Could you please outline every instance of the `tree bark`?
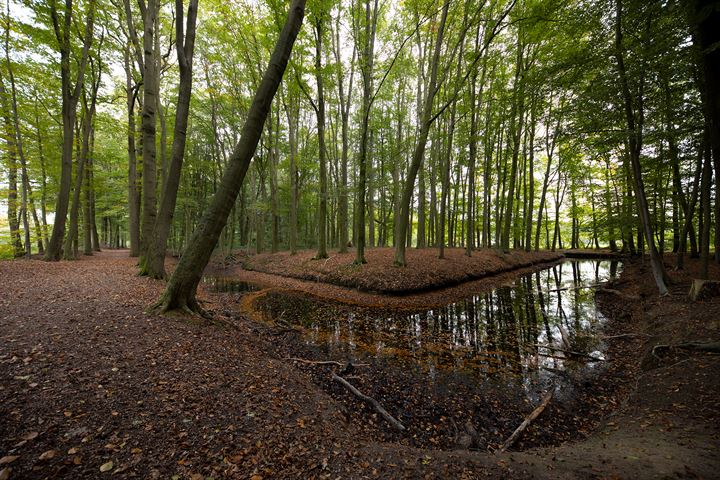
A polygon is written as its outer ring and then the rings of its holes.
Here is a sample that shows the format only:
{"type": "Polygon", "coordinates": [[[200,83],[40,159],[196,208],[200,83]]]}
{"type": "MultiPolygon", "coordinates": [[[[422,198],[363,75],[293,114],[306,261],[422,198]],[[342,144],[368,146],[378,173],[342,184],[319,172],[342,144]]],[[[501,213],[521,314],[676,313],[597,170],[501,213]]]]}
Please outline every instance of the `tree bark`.
{"type": "Polygon", "coordinates": [[[183,33],[183,7],[182,0],[175,0],[176,16],[176,50],[180,73],[180,79],[170,162],[161,198],[160,206],[155,223],[151,238],[146,240],[148,248],[145,269],[141,273],[146,274],[152,278],[166,278],[164,265],[167,248],[167,242],[174,215],[184,156],[187,132],[189,109],[192,91],[192,74],[198,0],[190,0],[187,17],[187,25],[183,33]]]}
{"type": "Polygon", "coordinates": [[[140,223],[140,273],[145,273],[145,264],[148,260],[149,249],[157,214],[156,187],[157,189],[156,153],[157,66],[155,56],[154,42],[155,24],[158,12],[157,0],[148,0],[143,12],[143,25],[144,29],[143,42],[144,57],[142,121],[142,162],[143,166],[142,177],[142,209],[140,223]]]}
{"type": "Polygon", "coordinates": [[[640,218],[648,246],[653,275],[660,294],[665,296],[668,292],[666,284],[667,275],[664,266],[655,246],[654,232],[650,220],[650,216],[642,176],[640,161],[640,154],[642,146],[643,113],[642,98],[642,88],[634,110],[633,105],[633,98],[628,83],[625,66],[622,42],[623,37],[622,30],[622,0],[617,0],[616,5],[615,32],[615,55],[624,105],[624,111],[627,124],[629,153],[635,188],[635,194],[640,218]]]}
{"type": "MultiPolygon", "coordinates": [[[[422,165],[430,128],[437,117],[432,116],[433,101],[438,90],[438,72],[439,60],[448,12],[449,5],[446,1],[443,6],[432,58],[430,79],[427,88],[421,119],[420,129],[403,190],[401,199],[400,218],[396,220],[396,238],[402,239],[406,237],[409,227],[411,200],[418,171],[422,165]]],[[[406,249],[406,242],[397,242],[395,249],[395,265],[402,266],[406,265],[405,253],[406,249]]]]}
{"type": "Polygon", "coordinates": [[[59,44],[60,50],[62,105],[63,140],[61,158],[61,177],[55,212],[55,219],[52,232],[45,255],[45,260],[56,261],[60,259],[62,251],[62,244],[65,234],[66,218],[69,206],[72,177],[72,163],[74,136],[74,127],[76,116],[76,108],[82,89],[94,29],[95,1],[91,0],[89,4],[83,39],[83,45],[78,64],[78,68],[74,86],[72,85],[70,64],[72,53],[71,43],[72,7],[72,0],[65,0],[65,10],[61,27],[55,0],[51,0],[50,8],[55,36],[59,44]]]}
{"type": "Polygon", "coordinates": [[[315,47],[315,68],[317,91],[318,95],[316,112],[318,125],[317,124],[319,151],[319,167],[320,186],[318,212],[318,248],[315,259],[324,259],[328,257],[327,252],[327,199],[328,195],[327,176],[326,143],[325,145],[325,101],[323,85],[322,62],[322,40],[324,33],[322,13],[318,13],[318,17],[315,20],[315,34],[316,38],[315,47]]]}
{"type": "Polygon", "coordinates": [[[260,138],[271,103],[281,81],[304,16],[305,0],[294,0],[260,85],[256,92],[243,128],[240,139],[229,159],[228,164],[217,191],[195,230],[185,251],[168,283],[166,290],[156,305],[156,309],[162,312],[177,309],[196,312],[202,311],[196,299],[196,291],[204,269],[208,262],[237,197],[260,138]]]}

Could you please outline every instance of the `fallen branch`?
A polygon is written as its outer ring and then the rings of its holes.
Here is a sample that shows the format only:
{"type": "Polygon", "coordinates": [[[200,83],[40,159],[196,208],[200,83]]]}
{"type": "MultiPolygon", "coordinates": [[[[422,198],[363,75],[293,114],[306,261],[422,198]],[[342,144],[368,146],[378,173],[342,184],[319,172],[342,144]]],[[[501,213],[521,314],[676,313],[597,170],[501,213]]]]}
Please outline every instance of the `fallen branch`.
{"type": "MultiPolygon", "coordinates": [[[[346,367],[346,364],[338,361],[326,360],[322,361],[317,361],[299,358],[293,357],[289,357],[285,360],[289,360],[307,364],[316,365],[333,365],[341,367],[346,367]]],[[[369,366],[369,364],[361,364],[349,363],[354,367],[362,367],[369,366]]]]}
{"type": "Polygon", "coordinates": [[[637,301],[641,300],[641,296],[628,294],[615,289],[606,288],[602,288],[597,290],[597,292],[607,293],[616,295],[622,298],[624,298],[630,300],[637,301]]]}
{"type": "Polygon", "coordinates": [[[361,393],[351,384],[341,377],[334,373],[332,373],[332,379],[342,385],[355,396],[359,399],[373,407],[382,417],[396,429],[403,432],[406,428],[397,420],[393,417],[374,399],[361,393]]]}
{"type": "Polygon", "coordinates": [[[530,424],[534,420],[540,415],[549,403],[552,398],[553,394],[552,390],[545,395],[540,403],[503,444],[499,452],[503,452],[513,445],[530,424]]]}
{"type": "Polygon", "coordinates": [[[552,289],[548,290],[548,294],[549,293],[564,291],[575,291],[579,290],[597,288],[601,288],[603,284],[591,284],[591,285],[568,287],[552,289]]]}
{"type": "Polygon", "coordinates": [[[588,354],[582,352],[578,352],[561,348],[546,345],[536,344],[529,344],[529,346],[540,348],[545,348],[549,350],[558,351],[566,354],[572,356],[577,356],[586,358],[592,361],[605,361],[605,359],[594,357],[588,354]]]}
{"type": "Polygon", "coordinates": [[[626,334],[608,335],[604,335],[600,336],[600,338],[605,339],[626,338],[624,337],[648,337],[652,336],[647,334],[641,333],[624,333],[626,334]]]}

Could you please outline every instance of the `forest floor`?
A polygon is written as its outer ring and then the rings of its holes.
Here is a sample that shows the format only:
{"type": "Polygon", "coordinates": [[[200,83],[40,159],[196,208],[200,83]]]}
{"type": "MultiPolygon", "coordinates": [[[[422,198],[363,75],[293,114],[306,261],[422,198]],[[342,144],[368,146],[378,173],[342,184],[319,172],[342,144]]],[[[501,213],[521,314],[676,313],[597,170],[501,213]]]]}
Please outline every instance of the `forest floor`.
{"type": "MultiPolygon", "coordinates": [[[[720,337],[720,297],[691,304],[687,299],[690,280],[699,267],[692,259],[684,272],[672,272],[671,296],[657,297],[647,264],[626,261],[621,277],[612,288],[641,299],[599,292],[596,298],[608,319],[605,335],[636,334],[609,339],[610,380],[586,391],[603,397],[605,405],[590,412],[578,411],[578,416],[595,416],[569,425],[582,431],[559,433],[566,442],[545,439],[544,432],[555,433],[554,418],[568,419],[551,404],[526,433],[529,440],[516,446],[523,451],[500,453],[414,446],[412,439],[390,434],[383,422],[336,385],[329,387],[316,379],[329,376],[333,367],[300,365],[286,359],[292,333],[237,313],[245,294],[213,293],[201,286],[200,295],[207,310],[225,321],[224,327],[181,318],[150,316],[143,311],[161,294],[163,283],[136,276],[135,261],[124,251],[109,251],[74,262],[0,261],[0,478],[95,478],[112,475],[117,478],[361,478],[717,478],[720,462],[720,356],[676,349],[650,354],[654,345],[693,341],[717,341],[720,337]]],[[[291,281],[293,289],[342,288],[263,274],[279,286],[291,281]]],[[[720,279],[720,268],[713,265],[710,276],[720,279]]],[[[381,296],[344,289],[348,295],[381,296]]],[[[422,395],[419,391],[400,391],[398,395],[422,395]]],[[[519,418],[533,410],[526,404],[519,418]]],[[[494,282],[508,281],[508,272],[494,282]]]]}
{"type": "Polygon", "coordinates": [[[563,257],[561,253],[547,251],[533,252],[514,250],[507,254],[497,249],[476,250],[471,257],[467,257],[463,248],[445,248],[445,259],[439,259],[436,248],[406,250],[407,268],[394,267],[394,248],[368,248],[365,252],[367,263],[362,265],[354,265],[355,253],[353,249],[346,253],[328,252],[328,258],[315,260],[316,251],[305,250],[291,256],[289,252],[267,253],[240,257],[239,262],[244,269],[303,280],[321,282],[371,292],[394,294],[405,294],[447,287],[517,269],[557,260],[563,257]]]}

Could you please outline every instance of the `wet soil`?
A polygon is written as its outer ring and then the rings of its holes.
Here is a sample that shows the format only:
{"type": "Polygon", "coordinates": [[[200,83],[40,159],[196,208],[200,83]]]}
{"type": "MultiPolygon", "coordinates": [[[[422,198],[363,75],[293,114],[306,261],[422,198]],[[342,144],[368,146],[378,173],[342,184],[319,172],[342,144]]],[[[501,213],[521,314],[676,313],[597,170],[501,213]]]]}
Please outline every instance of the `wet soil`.
{"type": "MultiPolygon", "coordinates": [[[[143,311],[162,291],[162,282],[137,277],[133,259],[127,258],[127,251],[116,251],[72,262],[0,261],[0,470],[10,478],[192,478],[565,478],[715,478],[720,468],[720,356],[671,348],[654,357],[651,353],[653,345],[693,341],[717,341],[720,336],[720,298],[691,303],[685,296],[698,265],[691,259],[685,272],[670,272],[676,282],[669,297],[656,297],[648,266],[628,261],[614,289],[641,299],[632,301],[611,293],[598,293],[598,301],[608,319],[605,335],[636,334],[608,339],[608,383],[593,382],[586,391],[595,410],[574,409],[564,414],[552,403],[515,447],[523,450],[498,455],[479,448],[448,450],[449,444],[433,445],[431,432],[417,440],[393,433],[378,417],[328,380],[329,367],[301,364],[285,359],[292,354],[321,359],[324,352],[305,346],[290,350],[295,335],[283,326],[254,321],[238,312],[247,293],[213,293],[204,285],[200,293],[206,308],[231,326],[223,328],[182,318],[149,316],[143,311]],[[573,425],[558,431],[546,422],[565,417],[573,425]]],[[[374,365],[345,375],[365,393],[377,395],[378,401],[390,403],[425,395],[396,370],[374,365]],[[388,393],[374,392],[373,385],[383,385],[388,393]]],[[[507,429],[536,406],[532,396],[526,402],[508,402],[507,429]]],[[[507,401],[500,393],[483,399],[489,404],[507,401]]],[[[502,435],[484,432],[491,448],[502,435]]],[[[714,265],[710,276],[720,279],[720,270],[714,265]]],[[[408,410],[423,407],[409,399],[408,410]]],[[[437,425],[430,411],[426,425],[437,425]]],[[[315,288],[330,286],[304,281],[315,288]]]]}

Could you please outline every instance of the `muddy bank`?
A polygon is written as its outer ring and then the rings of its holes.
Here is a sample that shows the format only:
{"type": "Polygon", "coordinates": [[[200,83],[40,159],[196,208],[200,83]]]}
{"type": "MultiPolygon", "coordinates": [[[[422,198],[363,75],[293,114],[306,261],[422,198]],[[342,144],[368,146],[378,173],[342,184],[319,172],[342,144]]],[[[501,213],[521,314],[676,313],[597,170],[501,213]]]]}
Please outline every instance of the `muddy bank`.
{"type": "Polygon", "coordinates": [[[267,253],[241,258],[241,264],[244,269],[286,277],[330,284],[364,291],[400,295],[444,288],[526,267],[562,259],[562,254],[555,252],[529,252],[514,250],[507,254],[495,249],[474,250],[472,257],[466,257],[464,249],[445,249],[445,259],[437,259],[437,249],[408,249],[407,254],[407,267],[394,267],[394,248],[374,248],[366,250],[367,264],[354,266],[355,253],[338,254],[332,251],[327,259],[314,260],[315,251],[303,251],[293,255],[283,252],[273,254],[267,253]]]}

